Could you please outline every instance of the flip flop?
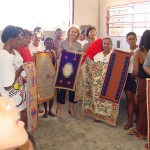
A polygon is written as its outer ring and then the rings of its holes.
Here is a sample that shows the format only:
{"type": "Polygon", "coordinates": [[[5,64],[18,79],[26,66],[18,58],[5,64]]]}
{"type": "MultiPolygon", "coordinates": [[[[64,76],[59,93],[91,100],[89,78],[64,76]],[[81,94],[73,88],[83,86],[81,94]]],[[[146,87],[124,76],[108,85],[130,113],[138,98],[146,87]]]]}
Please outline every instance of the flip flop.
{"type": "Polygon", "coordinates": [[[126,130],[131,129],[129,128],[133,127],[133,124],[130,125],[126,124],[123,129],[126,130]]]}
{"type": "Polygon", "coordinates": [[[48,115],[52,117],[55,117],[57,115],[52,112],[49,112],[48,115]]]}
{"type": "Polygon", "coordinates": [[[147,138],[147,137],[140,134],[138,134],[133,137],[133,138],[137,140],[146,140],[147,138]]]}
{"type": "Polygon", "coordinates": [[[128,135],[137,135],[138,133],[137,129],[136,128],[131,130],[128,132],[128,135]]]}
{"type": "Polygon", "coordinates": [[[45,114],[44,113],[43,118],[48,118],[48,116],[49,115],[45,114]]]}

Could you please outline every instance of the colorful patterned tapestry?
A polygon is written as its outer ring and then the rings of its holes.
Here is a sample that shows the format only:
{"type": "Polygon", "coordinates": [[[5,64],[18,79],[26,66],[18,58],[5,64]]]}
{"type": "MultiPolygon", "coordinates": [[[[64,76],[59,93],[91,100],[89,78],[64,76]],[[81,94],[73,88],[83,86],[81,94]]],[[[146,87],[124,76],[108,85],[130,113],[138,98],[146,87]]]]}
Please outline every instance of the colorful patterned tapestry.
{"type": "Polygon", "coordinates": [[[27,79],[26,93],[27,107],[27,115],[28,121],[27,130],[30,132],[32,132],[36,130],[37,128],[38,111],[38,103],[37,98],[38,100],[37,87],[36,76],[35,67],[34,63],[26,63],[28,64],[24,64],[23,67],[26,73],[27,79]]]}
{"type": "Polygon", "coordinates": [[[66,89],[74,91],[75,90],[75,86],[78,75],[81,62],[82,58],[82,53],[76,52],[64,51],[63,50],[59,59],[57,71],[55,81],[55,88],[66,89]]]}
{"type": "Polygon", "coordinates": [[[84,99],[85,93],[84,95],[85,85],[85,78],[86,80],[85,75],[86,77],[85,70],[85,64],[87,63],[85,63],[81,65],[79,71],[80,78],[79,76],[77,79],[75,91],[75,101],[79,101],[84,99]]]}
{"type": "MultiPolygon", "coordinates": [[[[113,68],[110,68],[110,63],[113,61],[114,63],[112,64],[119,64],[120,68],[118,67],[116,68],[122,70],[120,74],[122,75],[120,75],[123,79],[124,79],[122,84],[122,86],[118,84],[119,85],[113,85],[118,87],[114,87],[115,89],[122,88],[122,91],[124,86],[124,82],[126,81],[126,77],[128,68],[128,65],[122,63],[127,63],[127,62],[122,60],[124,59],[119,54],[118,56],[119,51],[114,51],[111,56],[110,58],[110,62],[108,63],[95,62],[91,60],[87,59],[82,69],[82,67],[81,67],[83,78],[82,83],[80,82],[76,82],[78,83],[76,89],[81,88],[79,89],[83,91],[83,94],[76,90],[76,98],[80,99],[82,98],[83,100],[82,111],[84,115],[86,115],[90,116],[96,120],[99,120],[104,122],[110,125],[115,126],[118,115],[119,110],[120,98],[116,103],[116,99],[112,100],[101,98],[101,96],[105,82],[106,82],[107,74],[116,81],[116,79],[109,74],[108,73],[109,69],[111,69],[111,73],[115,73],[112,69],[116,70],[111,66],[113,68]],[[121,57],[122,61],[121,63],[120,60],[116,57],[121,57]],[[125,77],[124,78],[121,76],[123,76],[122,72],[124,72],[125,77]],[[125,67],[123,68],[125,69],[121,69],[121,66],[125,67]],[[114,58],[115,60],[114,62],[113,60],[114,58]],[[114,56],[115,53],[115,58],[114,56]]],[[[108,91],[112,90],[112,95],[112,96],[116,94],[116,91],[111,89],[113,88],[109,86],[108,87],[108,91]]],[[[131,57],[129,55],[123,52],[122,56],[123,55],[124,55],[128,58],[129,58],[131,57]]],[[[119,74],[119,71],[118,70],[115,72],[119,74]]],[[[127,60],[129,64],[129,60],[127,59],[127,60]]]]}
{"type": "Polygon", "coordinates": [[[35,58],[36,74],[37,78],[38,94],[38,103],[42,103],[46,101],[48,101],[54,98],[55,92],[54,83],[56,71],[53,64],[51,59],[50,54],[49,52],[38,52],[40,53],[35,53],[35,58]]]}
{"type": "Polygon", "coordinates": [[[116,104],[110,101],[104,100],[100,100],[100,95],[105,77],[108,65],[108,63],[95,62],[91,60],[87,59],[86,61],[85,68],[85,83],[82,84],[85,84],[85,89],[83,93],[83,100],[82,109],[83,115],[86,115],[92,117],[93,119],[102,121],[111,125],[116,125],[116,119],[118,114],[119,106],[116,104]]]}
{"type": "Polygon", "coordinates": [[[150,79],[147,79],[147,87],[146,91],[147,99],[147,113],[148,127],[148,146],[150,149],[150,79]]]}
{"type": "Polygon", "coordinates": [[[130,54],[126,52],[117,50],[114,50],[114,51],[111,56],[110,59],[106,75],[103,86],[102,91],[100,97],[102,99],[108,100],[118,104],[122,95],[123,89],[125,84],[128,71],[128,67],[130,62],[130,54]]]}

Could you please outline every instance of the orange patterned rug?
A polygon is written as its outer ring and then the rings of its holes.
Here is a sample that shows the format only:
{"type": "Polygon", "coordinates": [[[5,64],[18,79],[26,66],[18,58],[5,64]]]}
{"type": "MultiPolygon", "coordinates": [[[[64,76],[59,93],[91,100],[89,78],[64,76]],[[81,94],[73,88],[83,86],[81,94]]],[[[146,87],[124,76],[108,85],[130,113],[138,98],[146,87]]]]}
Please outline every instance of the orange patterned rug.
{"type": "Polygon", "coordinates": [[[124,52],[125,51],[114,50],[112,54],[111,55],[109,62],[107,71],[104,82],[100,97],[102,99],[108,100],[118,104],[122,95],[123,89],[125,84],[128,71],[128,67],[130,62],[130,53],[124,52]]]}
{"type": "Polygon", "coordinates": [[[38,103],[44,103],[42,102],[48,101],[52,99],[54,99],[55,92],[54,83],[56,70],[55,69],[51,59],[50,54],[49,52],[38,52],[40,53],[35,53],[34,57],[35,57],[36,74],[37,78],[38,94],[38,103]]]}

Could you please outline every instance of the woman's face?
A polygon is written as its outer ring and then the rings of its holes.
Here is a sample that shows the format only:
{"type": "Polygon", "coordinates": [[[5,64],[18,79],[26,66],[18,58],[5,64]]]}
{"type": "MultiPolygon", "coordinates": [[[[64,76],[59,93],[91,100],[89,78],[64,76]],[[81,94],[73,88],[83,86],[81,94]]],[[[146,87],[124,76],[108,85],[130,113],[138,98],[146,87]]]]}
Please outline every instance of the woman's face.
{"type": "Polygon", "coordinates": [[[103,42],[103,50],[106,51],[110,51],[112,48],[112,44],[110,40],[108,39],[104,39],[103,42]]]}
{"type": "Polygon", "coordinates": [[[56,38],[61,39],[63,34],[63,32],[62,31],[58,31],[55,33],[56,37],[56,38]]]}
{"type": "Polygon", "coordinates": [[[53,41],[49,39],[50,40],[46,40],[45,42],[45,46],[46,50],[51,49],[53,49],[54,45],[53,41]]]}
{"type": "Polygon", "coordinates": [[[95,39],[96,35],[96,30],[94,29],[92,30],[90,30],[89,33],[88,37],[91,39],[95,39]]]}
{"type": "Polygon", "coordinates": [[[33,43],[38,44],[40,43],[41,39],[41,34],[38,34],[34,33],[33,37],[32,41],[33,39],[33,43]]]}
{"type": "Polygon", "coordinates": [[[80,40],[82,41],[86,39],[86,33],[85,32],[80,35],[80,40]]]}
{"type": "Polygon", "coordinates": [[[76,40],[78,35],[79,34],[77,29],[76,28],[72,28],[69,33],[69,38],[70,38],[74,40],[76,40]]]}
{"type": "Polygon", "coordinates": [[[21,43],[23,46],[27,46],[31,43],[32,37],[27,35],[23,37],[21,41],[21,43]]]}
{"type": "Polygon", "coordinates": [[[24,124],[23,122],[18,120],[20,115],[18,110],[14,108],[14,102],[12,100],[0,97],[0,149],[12,149],[17,147],[26,143],[28,139],[28,137],[27,133],[24,128],[24,124]]]}
{"type": "Polygon", "coordinates": [[[20,32],[16,38],[11,38],[11,45],[12,49],[18,50],[19,45],[20,47],[22,37],[21,36],[20,32]]]}

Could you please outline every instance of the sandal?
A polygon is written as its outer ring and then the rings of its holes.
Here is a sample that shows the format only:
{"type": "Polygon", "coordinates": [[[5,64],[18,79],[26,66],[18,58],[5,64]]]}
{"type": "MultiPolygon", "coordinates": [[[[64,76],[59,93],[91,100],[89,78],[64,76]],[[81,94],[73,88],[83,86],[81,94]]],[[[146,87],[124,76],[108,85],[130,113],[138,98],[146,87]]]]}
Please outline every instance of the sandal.
{"type": "Polygon", "coordinates": [[[52,117],[55,117],[57,115],[52,112],[49,112],[48,115],[52,117]]]}
{"type": "Polygon", "coordinates": [[[140,134],[138,134],[133,137],[133,138],[137,140],[143,140],[147,139],[147,137],[140,134]]]}
{"type": "Polygon", "coordinates": [[[131,130],[128,132],[128,135],[137,135],[138,133],[137,129],[136,128],[131,130]]]}
{"type": "Polygon", "coordinates": [[[95,118],[94,122],[98,123],[102,123],[101,122],[100,120],[96,120],[95,118]]]}
{"type": "Polygon", "coordinates": [[[48,116],[49,115],[45,114],[44,113],[43,118],[48,118],[48,116]]]}
{"type": "Polygon", "coordinates": [[[131,129],[129,128],[133,127],[133,124],[126,124],[123,129],[126,130],[131,129]]]}

